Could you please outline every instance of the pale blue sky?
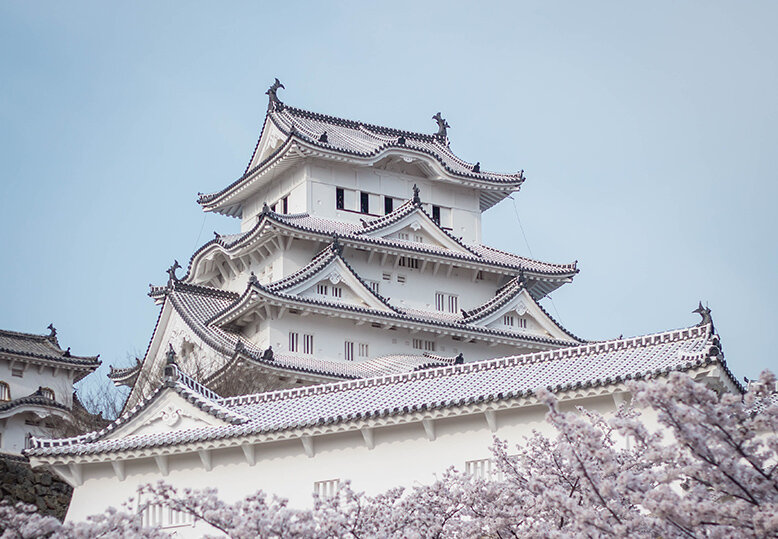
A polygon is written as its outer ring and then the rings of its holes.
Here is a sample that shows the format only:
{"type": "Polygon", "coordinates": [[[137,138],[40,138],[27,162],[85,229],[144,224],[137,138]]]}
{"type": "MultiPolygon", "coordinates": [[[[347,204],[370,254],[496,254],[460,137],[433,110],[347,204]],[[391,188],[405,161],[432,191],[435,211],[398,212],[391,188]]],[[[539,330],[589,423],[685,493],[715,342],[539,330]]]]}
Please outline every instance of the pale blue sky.
{"type": "MultiPolygon", "coordinates": [[[[452,150],[486,169],[509,172],[525,169],[528,180],[515,198],[533,257],[558,263],[579,259],[581,271],[574,283],[557,291],[548,307],[573,332],[589,340],[641,334],[696,324],[700,317],[690,313],[700,299],[709,302],[728,362],[739,378],[776,365],[777,228],[778,66],[778,8],[774,2],[436,2],[197,3],[189,2],[0,2],[0,129],[2,260],[0,267],[0,327],[42,333],[50,321],[58,327],[62,344],[81,354],[100,354],[106,364],[127,364],[127,353],[144,353],[158,310],[146,295],[148,283],[161,284],[174,257],[185,265],[194,249],[213,235],[237,231],[238,221],[200,212],[195,193],[216,191],[240,176],[253,149],[266,108],[265,90],[276,76],[283,80],[282,100],[302,108],[410,130],[435,132],[431,115],[440,110],[449,122],[452,150]]],[[[484,214],[484,243],[529,256],[510,199],[484,214]]]]}

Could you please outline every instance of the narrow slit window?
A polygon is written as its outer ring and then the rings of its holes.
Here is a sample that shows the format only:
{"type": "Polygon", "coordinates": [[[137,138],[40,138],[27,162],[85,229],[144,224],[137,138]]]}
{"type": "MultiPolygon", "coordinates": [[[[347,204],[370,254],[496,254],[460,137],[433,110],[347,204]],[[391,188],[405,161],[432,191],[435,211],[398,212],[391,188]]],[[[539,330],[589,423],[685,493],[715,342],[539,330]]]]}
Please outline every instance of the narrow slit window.
{"type": "Polygon", "coordinates": [[[345,341],[345,345],[344,356],[345,360],[349,361],[353,361],[354,359],[354,343],[351,341],[345,341]]]}
{"type": "Polygon", "coordinates": [[[312,334],[303,334],[303,354],[314,354],[314,338],[312,334]]]}
{"type": "Polygon", "coordinates": [[[336,209],[341,210],[345,209],[345,198],[344,189],[342,188],[336,188],[336,209]]]}
{"type": "Polygon", "coordinates": [[[289,335],[289,350],[290,352],[294,352],[298,351],[299,341],[299,334],[296,332],[290,332],[289,335]]]}
{"type": "Polygon", "coordinates": [[[435,223],[439,225],[440,225],[441,219],[441,210],[440,206],[433,205],[432,208],[432,218],[435,223]]]}
{"type": "Polygon", "coordinates": [[[366,214],[370,214],[369,207],[369,194],[361,191],[360,196],[360,209],[361,213],[366,214]]]}
{"type": "Polygon", "coordinates": [[[287,214],[288,212],[288,196],[284,196],[282,200],[282,212],[283,214],[287,214]]]}
{"type": "Polygon", "coordinates": [[[385,196],[384,199],[384,213],[387,214],[391,213],[393,210],[393,200],[391,197],[385,196]]]}

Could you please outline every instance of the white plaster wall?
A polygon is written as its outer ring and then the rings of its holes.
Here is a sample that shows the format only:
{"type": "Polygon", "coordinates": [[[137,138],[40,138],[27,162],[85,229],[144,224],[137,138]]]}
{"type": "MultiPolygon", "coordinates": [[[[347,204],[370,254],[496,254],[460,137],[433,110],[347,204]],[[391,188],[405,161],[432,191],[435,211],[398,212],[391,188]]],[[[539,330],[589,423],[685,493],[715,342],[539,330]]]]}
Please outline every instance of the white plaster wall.
{"type": "Polygon", "coordinates": [[[256,223],[256,217],[261,211],[265,202],[270,206],[277,204],[276,211],[281,213],[282,209],[279,202],[284,196],[289,196],[288,207],[288,213],[300,213],[306,211],[307,203],[307,187],[305,181],[305,166],[299,165],[278,173],[270,172],[269,177],[263,180],[263,185],[245,202],[241,222],[241,231],[244,232],[252,228],[256,223]]]}
{"type": "MultiPolygon", "coordinates": [[[[212,471],[206,472],[197,454],[170,457],[168,476],[163,479],[177,487],[217,487],[225,500],[233,501],[260,489],[289,499],[292,507],[310,507],[314,481],[350,479],[355,490],[374,495],[394,486],[410,487],[431,482],[451,465],[462,471],[466,461],[489,458],[493,434],[512,443],[520,443],[535,429],[550,435],[553,431],[545,421],[546,408],[542,406],[530,406],[497,412],[497,433],[490,432],[483,413],[435,421],[436,440],[429,441],[421,422],[374,429],[374,449],[368,449],[359,431],[314,437],[314,457],[307,457],[299,439],[256,445],[256,465],[250,466],[240,448],[221,449],[212,453],[212,471]]],[[[133,495],[138,485],[159,481],[160,472],[151,458],[126,462],[126,480],[119,481],[108,463],[85,465],[83,472],[84,484],[76,488],[68,515],[68,520],[79,520],[110,505],[117,506],[125,499],[133,495]]],[[[575,402],[604,413],[615,409],[612,397],[604,396],[575,402]]]]}
{"type": "Polygon", "coordinates": [[[26,436],[29,433],[36,437],[51,438],[54,433],[54,423],[46,418],[41,418],[36,414],[29,412],[22,412],[7,418],[0,419],[0,451],[18,454],[20,454],[25,447],[26,436]],[[26,424],[28,420],[34,421],[37,425],[26,424]]]}
{"type": "Polygon", "coordinates": [[[38,365],[18,361],[16,365],[24,368],[23,377],[13,376],[11,370],[11,362],[4,358],[0,358],[0,380],[9,384],[11,392],[11,400],[27,396],[33,393],[40,387],[48,387],[54,391],[56,401],[72,408],[73,379],[74,375],[73,371],[61,369],[55,371],[53,367],[38,365]]]}
{"type": "Polygon", "coordinates": [[[322,161],[312,161],[308,164],[310,189],[309,205],[307,211],[314,215],[356,224],[367,217],[359,212],[359,199],[354,192],[367,192],[371,194],[370,213],[376,216],[384,214],[383,195],[395,198],[395,208],[404,201],[412,197],[414,183],[420,188],[420,195],[427,211],[431,213],[431,205],[438,205],[446,209],[441,216],[443,226],[451,227],[454,235],[462,237],[465,242],[480,242],[480,226],[481,214],[476,190],[422,177],[410,176],[394,172],[368,168],[357,168],[337,165],[322,161]],[[337,210],[335,202],[336,186],[347,190],[345,204],[346,210],[352,211],[337,210]]]}

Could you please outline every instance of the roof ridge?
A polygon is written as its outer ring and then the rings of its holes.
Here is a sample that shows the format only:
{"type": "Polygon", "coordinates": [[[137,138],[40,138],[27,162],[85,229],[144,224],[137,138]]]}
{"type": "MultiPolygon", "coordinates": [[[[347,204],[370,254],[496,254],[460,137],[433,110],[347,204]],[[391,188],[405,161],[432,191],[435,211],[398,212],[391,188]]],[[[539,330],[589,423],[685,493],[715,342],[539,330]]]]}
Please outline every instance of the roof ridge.
{"type": "Polygon", "coordinates": [[[701,330],[709,333],[710,326],[697,326],[679,329],[625,339],[582,344],[569,347],[512,356],[508,356],[454,365],[433,368],[421,371],[412,371],[407,373],[395,374],[295,388],[285,389],[226,398],[223,401],[225,405],[236,404],[253,404],[286,398],[294,398],[316,394],[337,392],[362,387],[380,385],[413,379],[421,379],[431,377],[443,377],[458,373],[476,372],[514,365],[522,365],[568,357],[574,357],[584,352],[595,352],[609,344],[623,343],[627,349],[641,345],[654,344],[664,336],[670,336],[672,341],[692,337],[701,330]]]}
{"type": "Polygon", "coordinates": [[[439,140],[434,134],[427,134],[419,132],[399,129],[335,116],[306,110],[285,104],[283,110],[279,112],[275,111],[269,112],[269,115],[276,114],[282,115],[287,111],[313,119],[320,120],[343,127],[349,127],[357,129],[364,128],[376,131],[378,133],[387,136],[395,135],[398,136],[408,136],[428,142],[435,142],[439,140]]]}

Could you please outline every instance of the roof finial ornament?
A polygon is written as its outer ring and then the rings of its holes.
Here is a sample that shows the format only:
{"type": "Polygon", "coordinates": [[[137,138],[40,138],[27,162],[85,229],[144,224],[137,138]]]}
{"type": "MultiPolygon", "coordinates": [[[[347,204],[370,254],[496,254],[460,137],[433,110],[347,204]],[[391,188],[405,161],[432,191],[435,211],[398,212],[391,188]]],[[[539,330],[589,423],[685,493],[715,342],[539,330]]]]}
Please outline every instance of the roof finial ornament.
{"type": "Polygon", "coordinates": [[[342,255],[343,247],[340,242],[337,234],[334,234],[334,237],[333,242],[331,246],[334,252],[338,255],[342,255]]]}
{"type": "Polygon", "coordinates": [[[460,352],[456,357],[454,361],[454,365],[459,365],[464,363],[464,358],[463,353],[460,352]]]}
{"type": "Polygon", "coordinates": [[[397,140],[397,144],[401,145],[405,145],[406,144],[406,140],[404,136],[400,135],[397,140]]]}
{"type": "Polygon", "coordinates": [[[272,346],[268,346],[268,348],[264,350],[261,359],[267,361],[273,361],[274,357],[272,346]]]}
{"type": "Polygon", "coordinates": [[[328,138],[326,129],[320,136],[318,140],[320,142],[324,143],[328,143],[328,138]]]}
{"type": "Polygon", "coordinates": [[[177,260],[174,260],[174,264],[169,268],[165,271],[168,273],[169,277],[168,285],[170,285],[174,282],[176,282],[179,280],[176,275],[176,270],[181,267],[177,260]]]}
{"type": "Polygon", "coordinates": [[[253,285],[255,285],[259,283],[258,279],[253,271],[252,271],[249,277],[249,283],[253,285]]]}
{"type": "Polygon", "coordinates": [[[420,191],[420,190],[416,184],[414,184],[413,189],[413,198],[412,200],[414,204],[419,205],[421,204],[421,200],[419,195],[420,191]]]}
{"type": "Polygon", "coordinates": [[[57,334],[57,331],[53,324],[54,323],[50,323],[47,328],[51,331],[47,337],[50,339],[55,338],[57,334]]]}
{"type": "Polygon", "coordinates": [[[71,347],[68,347],[64,353],[63,352],[63,357],[71,357],[71,351],[70,353],[71,347]]]}
{"type": "Polygon", "coordinates": [[[270,208],[267,203],[266,200],[264,203],[263,201],[262,214],[266,214],[265,215],[270,213],[270,208]]]}
{"type": "Polygon", "coordinates": [[[176,363],[175,359],[176,357],[176,353],[172,345],[172,343],[169,343],[169,348],[165,355],[166,357],[166,365],[172,365],[176,363]]]}
{"type": "Polygon", "coordinates": [[[282,88],[285,89],[284,85],[280,82],[278,78],[275,78],[275,81],[267,91],[266,93],[269,97],[268,111],[272,112],[275,111],[281,112],[284,108],[284,104],[279,100],[277,93],[278,89],[282,88]]]}
{"type": "Polygon", "coordinates": [[[481,171],[480,166],[480,162],[478,162],[473,166],[472,171],[475,173],[480,173],[481,171]]]}
{"type": "Polygon", "coordinates": [[[517,282],[520,287],[525,285],[526,283],[526,277],[523,269],[520,269],[517,282]]]}
{"type": "Polygon", "coordinates": [[[698,308],[691,312],[699,314],[703,318],[698,324],[698,326],[702,326],[710,324],[711,328],[711,333],[714,332],[713,328],[713,324],[712,320],[711,311],[708,307],[704,307],[700,300],[698,308]]]}
{"type": "Polygon", "coordinates": [[[450,126],[446,120],[442,117],[441,112],[436,112],[438,113],[431,118],[437,121],[438,127],[438,131],[435,136],[439,139],[445,142],[447,139],[447,128],[450,128],[450,126]]]}

